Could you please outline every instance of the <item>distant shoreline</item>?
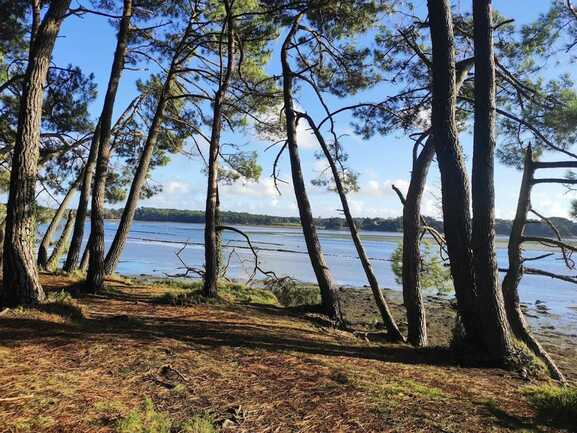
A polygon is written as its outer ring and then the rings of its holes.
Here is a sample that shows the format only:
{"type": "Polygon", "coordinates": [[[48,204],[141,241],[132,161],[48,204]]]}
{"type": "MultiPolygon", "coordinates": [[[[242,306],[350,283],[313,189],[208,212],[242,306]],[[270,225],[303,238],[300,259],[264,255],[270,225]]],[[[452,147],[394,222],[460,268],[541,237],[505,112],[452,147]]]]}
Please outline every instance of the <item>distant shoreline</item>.
{"type": "MultiPolygon", "coordinates": [[[[285,217],[268,215],[254,214],[243,212],[224,211],[220,213],[221,223],[236,225],[250,225],[268,227],[300,227],[299,217],[285,217]]],[[[155,222],[192,223],[204,224],[204,212],[191,210],[167,209],[140,207],[135,214],[135,220],[155,222]]],[[[374,231],[402,233],[402,216],[392,218],[354,218],[358,229],[362,231],[374,231]]],[[[556,217],[549,218],[557,227],[562,235],[569,238],[577,238],[577,223],[566,218],[556,217]]],[[[345,219],[338,217],[315,218],[315,222],[319,228],[330,230],[338,230],[343,231],[348,230],[345,219]]],[[[547,224],[540,221],[532,221],[526,227],[526,234],[533,236],[556,236],[547,224]]],[[[507,236],[511,233],[512,220],[496,219],[496,234],[507,236]]],[[[441,232],[443,231],[443,222],[431,217],[424,217],[428,225],[441,232]]],[[[106,219],[119,219],[123,209],[107,209],[106,214],[106,219]]]]}

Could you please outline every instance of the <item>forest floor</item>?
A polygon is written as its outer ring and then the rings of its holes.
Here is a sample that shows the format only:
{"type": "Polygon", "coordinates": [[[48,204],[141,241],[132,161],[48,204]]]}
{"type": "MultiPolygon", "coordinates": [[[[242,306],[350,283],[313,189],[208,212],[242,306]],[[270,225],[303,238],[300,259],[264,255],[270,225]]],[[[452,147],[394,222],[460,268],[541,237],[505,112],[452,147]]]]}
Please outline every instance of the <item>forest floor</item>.
{"type": "MultiPolygon", "coordinates": [[[[222,431],[254,433],[340,432],[541,432],[572,431],[571,427],[550,424],[540,419],[524,391],[535,382],[502,370],[459,366],[444,345],[453,314],[446,302],[428,302],[429,324],[434,348],[420,349],[384,341],[383,334],[370,329],[370,313],[358,310],[359,300],[352,295],[344,296],[345,309],[357,332],[335,330],[318,315],[271,305],[225,302],[184,306],[160,305],[153,301],[172,288],[161,284],[151,285],[117,279],[108,282],[106,294],[79,297],[76,309],[52,308],[7,310],[0,313],[0,432],[162,433],[167,432],[211,433],[222,431]],[[146,423],[148,430],[138,428],[146,423]]],[[[78,287],[76,279],[42,274],[42,283],[51,292],[78,287]]],[[[577,357],[574,352],[552,352],[572,381],[577,378],[577,357]]],[[[392,305],[394,314],[400,318],[402,311],[397,299],[392,305]]]]}

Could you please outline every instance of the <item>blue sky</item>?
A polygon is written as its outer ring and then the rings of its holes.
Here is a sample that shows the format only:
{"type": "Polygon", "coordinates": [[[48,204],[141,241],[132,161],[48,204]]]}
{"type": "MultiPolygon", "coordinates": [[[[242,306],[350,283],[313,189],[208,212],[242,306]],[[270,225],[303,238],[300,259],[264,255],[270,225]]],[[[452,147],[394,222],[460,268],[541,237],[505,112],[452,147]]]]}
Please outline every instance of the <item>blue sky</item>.
{"type": "MultiPolygon", "coordinates": [[[[344,115],[339,118],[339,134],[348,134],[344,141],[351,166],[360,173],[360,191],[349,195],[352,210],[355,216],[382,217],[399,216],[402,207],[390,186],[394,183],[402,189],[408,185],[411,162],[410,148],[411,142],[400,133],[365,140],[353,134],[349,116],[344,115]]],[[[99,87],[99,96],[90,109],[95,119],[99,115],[115,44],[115,32],[104,17],[86,15],[82,18],[71,17],[65,22],[55,48],[54,61],[59,64],[70,63],[81,66],[86,73],[94,73],[99,87]]],[[[280,188],[283,194],[277,195],[270,177],[276,150],[264,151],[267,144],[250,135],[237,135],[225,134],[222,141],[246,144],[246,149],[257,150],[264,173],[258,183],[237,184],[221,187],[221,205],[224,210],[244,211],[277,215],[296,216],[298,212],[290,184],[280,188]]],[[[202,159],[175,155],[168,166],[156,169],[152,174],[153,181],[163,185],[163,192],[140,203],[144,206],[200,210],[204,208],[206,179],[202,171],[202,159]]],[[[336,216],[340,207],[337,194],[312,186],[309,182],[325,165],[315,159],[314,154],[318,147],[309,132],[303,126],[299,132],[301,155],[313,210],[316,216],[336,216]]],[[[521,173],[498,164],[496,170],[497,217],[511,218],[514,214],[521,173]]],[[[519,25],[533,20],[548,8],[550,2],[539,0],[493,0],[494,5],[503,15],[514,18],[519,25]]],[[[532,199],[538,209],[549,215],[566,216],[571,197],[561,186],[544,186],[536,188],[532,199]]],[[[117,116],[136,94],[135,81],[148,75],[147,71],[125,71],[118,94],[116,109],[117,116]]],[[[424,214],[438,215],[439,179],[437,166],[432,165],[423,205],[424,214]]],[[[317,103],[307,93],[298,96],[299,105],[313,116],[321,116],[317,103]]],[[[281,164],[281,177],[287,181],[291,177],[286,154],[281,164]]],[[[466,154],[471,155],[471,136],[467,133],[460,136],[466,154]]],[[[330,98],[333,109],[351,102],[346,99],[330,98]]],[[[381,89],[363,94],[363,98],[382,98],[381,89]]],[[[456,6],[463,9],[468,8],[470,0],[457,0],[456,6]]],[[[49,197],[41,197],[44,204],[55,206],[49,197]]],[[[422,8],[426,3],[422,0],[422,8]]]]}

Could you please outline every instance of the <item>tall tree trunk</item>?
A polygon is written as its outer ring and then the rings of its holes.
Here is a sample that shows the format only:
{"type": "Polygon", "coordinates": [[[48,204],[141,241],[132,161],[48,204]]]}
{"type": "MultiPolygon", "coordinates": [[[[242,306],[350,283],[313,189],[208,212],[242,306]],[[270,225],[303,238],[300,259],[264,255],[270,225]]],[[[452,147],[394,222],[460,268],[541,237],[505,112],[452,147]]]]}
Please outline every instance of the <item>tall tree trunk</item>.
{"type": "Polygon", "coordinates": [[[380,288],[369,258],[366,253],[350,210],[345,188],[342,182],[340,173],[328,146],[323,136],[310,116],[306,112],[299,115],[306,118],[314,133],[329,164],[336,188],[353,242],[364,271],[370,286],[378,308],[385,326],[391,339],[395,341],[404,341],[404,338],[399,329],[392,315],[385,297],[380,288]]]}
{"type": "Polygon", "coordinates": [[[403,208],[403,264],[402,268],[403,298],[407,312],[408,334],[408,340],[413,346],[422,347],[427,345],[426,313],[421,292],[420,280],[421,264],[420,242],[421,224],[421,203],[429,167],[435,152],[433,140],[429,137],[419,156],[414,161],[409,186],[403,208]]]}
{"type": "Polygon", "coordinates": [[[225,98],[234,66],[234,18],[228,2],[224,1],[227,13],[227,63],[225,72],[214,99],[212,125],[209,151],[207,193],[205,211],[205,269],[203,293],[208,297],[217,297],[217,287],[219,272],[219,258],[220,254],[219,243],[219,236],[217,232],[218,220],[218,182],[220,139],[222,127],[222,111],[225,98]]]}
{"type": "Polygon", "coordinates": [[[109,160],[111,152],[110,144],[112,115],[117,91],[124,64],[128,43],[133,4],[132,0],[124,0],[123,16],[121,20],[113,63],[102,113],[99,120],[101,129],[100,133],[95,178],[92,195],[90,249],[90,256],[86,282],[89,290],[98,291],[103,287],[105,275],[104,216],[104,202],[109,160]]]}
{"type": "Polygon", "coordinates": [[[140,198],[141,192],[147,177],[149,167],[160,133],[165,109],[167,104],[171,86],[173,73],[171,67],[158,100],[155,113],[148,134],[130,190],[114,239],[107,254],[104,265],[106,275],[110,275],[114,272],[126,243],[130,229],[140,198]]]}
{"type": "Polygon", "coordinates": [[[70,239],[72,232],[74,228],[75,216],[75,212],[71,210],[68,214],[67,220],[60,237],[54,247],[52,253],[49,258],[47,262],[46,268],[51,272],[56,271],[61,257],[62,257],[66,249],[70,239]]]}
{"type": "Polygon", "coordinates": [[[342,316],[338,296],[336,284],[327,265],[322,251],[304,181],[300,160],[297,137],[297,122],[293,98],[293,86],[294,74],[289,66],[288,51],[293,37],[297,31],[302,14],[295,20],[283,44],[281,51],[281,58],[283,77],[283,87],[284,109],[286,121],[287,141],[290,158],[292,179],[304,237],[310,259],[321,293],[322,310],[333,320],[341,320],[342,316]]]}
{"type": "Polygon", "coordinates": [[[76,269],[77,263],[79,259],[81,246],[83,240],[90,193],[92,186],[92,182],[98,151],[98,146],[100,134],[100,122],[97,123],[93,136],[85,168],[83,174],[82,183],[79,200],[76,212],[75,224],[73,233],[63,270],[66,272],[71,272],[76,269]]]}
{"type": "Polygon", "coordinates": [[[81,180],[84,176],[84,170],[70,188],[61,202],[43,237],[38,250],[37,263],[39,269],[46,269],[48,260],[48,249],[51,245],[53,236],[66,212],[70,203],[73,199],[76,193],[81,180]]]}
{"type": "Polygon", "coordinates": [[[531,197],[535,168],[531,148],[529,147],[526,153],[523,174],[516,212],[511,231],[508,244],[508,251],[509,267],[503,281],[502,290],[508,322],[515,337],[526,344],[529,349],[545,363],[552,377],[561,381],[566,380],[550,356],[531,333],[520,304],[518,287],[524,272],[522,252],[523,237],[528,213],[531,208],[531,197]]]}
{"type": "Polygon", "coordinates": [[[473,214],[472,237],[473,261],[477,302],[484,343],[492,359],[503,363],[511,358],[514,350],[505,313],[502,293],[499,287],[499,278],[495,247],[495,212],[494,163],[496,110],[495,91],[495,67],[493,49],[492,11],[490,0],[473,0],[475,67],[475,88],[474,143],[472,177],[472,204],[473,214]]]}
{"type": "MultiPolygon", "coordinates": [[[[403,208],[403,297],[405,306],[407,310],[408,334],[408,339],[411,344],[418,347],[427,346],[426,312],[421,292],[420,279],[421,266],[420,239],[422,219],[421,212],[421,203],[429,167],[435,153],[435,147],[430,136],[418,156],[414,158],[409,186],[403,208]]],[[[456,92],[459,93],[468,74],[474,63],[474,58],[469,58],[456,63],[456,92]]]]}
{"type": "Polygon", "coordinates": [[[473,260],[471,246],[471,227],[469,187],[462,150],[459,143],[455,117],[456,101],[455,55],[452,17],[449,0],[428,0],[428,6],[432,45],[432,134],[441,175],[444,228],[454,285],[458,304],[459,316],[466,337],[474,344],[481,342],[476,312],[473,270],[473,260]]]}
{"type": "Polygon", "coordinates": [[[8,195],[4,250],[3,291],[0,294],[0,305],[9,306],[38,303],[44,299],[45,295],[38,278],[33,251],[35,228],[34,214],[35,206],[35,192],[39,151],[40,131],[44,89],[53,48],[63,20],[70,4],[70,0],[51,2],[31,44],[23,92],[21,98],[16,139],[13,153],[9,195],[8,195]]]}

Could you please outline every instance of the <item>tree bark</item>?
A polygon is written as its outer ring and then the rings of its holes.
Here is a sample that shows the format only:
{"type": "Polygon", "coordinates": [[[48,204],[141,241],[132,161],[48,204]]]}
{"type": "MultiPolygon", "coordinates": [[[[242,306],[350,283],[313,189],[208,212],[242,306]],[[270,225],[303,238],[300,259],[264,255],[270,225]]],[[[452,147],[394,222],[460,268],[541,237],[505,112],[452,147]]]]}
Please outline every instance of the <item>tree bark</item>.
{"type": "MultiPolygon", "coordinates": [[[[414,159],[409,186],[403,208],[403,294],[404,304],[407,310],[408,332],[408,339],[411,344],[418,347],[427,346],[426,311],[424,307],[420,283],[421,261],[420,245],[422,217],[421,212],[421,203],[430,164],[435,154],[435,147],[430,135],[419,155],[414,159]]],[[[462,60],[456,64],[456,92],[459,93],[468,74],[474,63],[474,58],[462,60]]]]}
{"type": "Polygon", "coordinates": [[[421,222],[421,202],[429,167],[435,153],[434,141],[429,137],[419,156],[414,161],[408,190],[403,208],[403,264],[402,268],[403,298],[407,313],[408,333],[408,340],[413,346],[422,347],[427,345],[426,311],[423,302],[420,283],[421,261],[420,244],[421,222]]]}
{"type": "Polygon", "coordinates": [[[496,119],[495,82],[495,66],[493,48],[492,11],[490,0],[473,0],[475,68],[474,141],[472,179],[472,207],[473,211],[472,240],[474,273],[480,322],[484,342],[491,358],[503,364],[512,357],[514,351],[504,307],[502,292],[499,287],[499,278],[495,247],[495,202],[494,179],[494,154],[496,137],[495,128],[496,119]]]}
{"type": "Polygon", "coordinates": [[[74,228],[75,216],[75,212],[71,210],[68,214],[67,220],[60,237],[53,249],[52,253],[49,258],[47,262],[46,267],[50,272],[56,271],[59,263],[60,259],[63,255],[69,242],[72,232],[74,228]]]}
{"type": "Polygon", "coordinates": [[[90,249],[90,256],[86,282],[89,290],[94,292],[103,288],[105,274],[104,217],[104,207],[106,183],[111,150],[110,145],[112,115],[117,91],[124,64],[128,43],[133,4],[132,0],[124,0],[123,16],[121,20],[113,63],[102,112],[99,120],[101,129],[100,133],[95,178],[92,195],[90,249]]]}
{"type": "Polygon", "coordinates": [[[473,270],[473,260],[471,246],[471,227],[469,187],[462,150],[458,141],[455,116],[456,102],[455,55],[452,17],[449,0],[428,0],[428,6],[432,45],[432,134],[441,175],[442,189],[442,200],[444,228],[454,285],[458,304],[459,318],[466,338],[476,344],[481,341],[476,312],[473,270]]]}
{"type": "Polygon", "coordinates": [[[53,236],[66,212],[70,203],[73,199],[76,193],[81,180],[83,177],[84,170],[70,188],[61,202],[43,237],[38,250],[37,263],[39,269],[47,269],[48,255],[48,249],[51,245],[53,236]]]}
{"type": "Polygon", "coordinates": [[[79,268],[78,269],[82,272],[86,272],[88,268],[89,264],[90,254],[90,237],[86,245],[79,264],[79,268]]]}
{"type": "Polygon", "coordinates": [[[225,72],[214,99],[212,125],[209,151],[208,172],[207,191],[205,213],[205,269],[203,293],[206,297],[216,297],[219,272],[219,234],[217,233],[219,200],[218,199],[218,182],[220,138],[222,127],[222,112],[224,101],[228,88],[234,65],[234,18],[228,2],[224,1],[227,13],[227,63],[225,72]]]}
{"type": "Polygon", "coordinates": [[[297,31],[302,15],[301,13],[295,20],[282,46],[281,53],[281,58],[283,77],[283,87],[284,109],[286,121],[287,137],[287,142],[290,158],[292,179],[306,246],[321,294],[322,310],[333,320],[342,320],[342,313],[340,307],[336,285],[323,255],[304,181],[300,160],[297,137],[297,122],[293,98],[293,86],[294,74],[289,65],[288,52],[291,41],[297,31]]]}
{"type": "Polygon", "coordinates": [[[349,229],[354,245],[373,294],[384,324],[388,332],[390,338],[394,341],[404,341],[404,338],[399,329],[393,317],[385,297],[380,288],[369,258],[366,253],[350,210],[346,194],[345,187],[343,186],[340,173],[333,157],[322,135],[311,117],[305,113],[300,114],[300,116],[306,118],[314,133],[329,164],[331,171],[349,229]]]}
{"type": "Polygon", "coordinates": [[[78,204],[76,212],[75,225],[63,270],[66,272],[71,272],[76,269],[80,254],[81,245],[83,240],[88,207],[88,202],[90,198],[90,194],[98,150],[98,146],[100,134],[100,121],[96,126],[92,140],[82,180],[81,190],[78,204]]]}
{"type": "Polygon", "coordinates": [[[502,290],[507,318],[512,331],[516,338],[525,343],[529,349],[545,363],[552,377],[564,383],[565,379],[553,360],[531,333],[520,304],[518,286],[524,274],[522,251],[523,237],[528,213],[531,208],[531,194],[535,169],[531,148],[529,147],[526,153],[522,180],[516,212],[511,231],[508,244],[508,251],[509,267],[503,281],[502,290]]]}
{"type": "Polygon", "coordinates": [[[8,195],[4,250],[3,291],[0,294],[0,305],[11,307],[24,304],[34,304],[44,300],[45,294],[39,281],[34,258],[34,241],[35,225],[34,221],[35,193],[44,89],[53,48],[63,20],[70,4],[70,0],[51,2],[31,44],[23,92],[21,98],[16,139],[13,153],[9,195],[8,195]]]}
{"type": "Polygon", "coordinates": [[[140,198],[141,192],[147,177],[149,167],[160,133],[165,110],[168,100],[172,78],[172,67],[169,72],[158,100],[154,116],[148,132],[147,139],[141,154],[139,162],[121,218],[115,236],[107,254],[104,265],[106,275],[110,275],[114,272],[126,243],[128,236],[140,198]]]}

